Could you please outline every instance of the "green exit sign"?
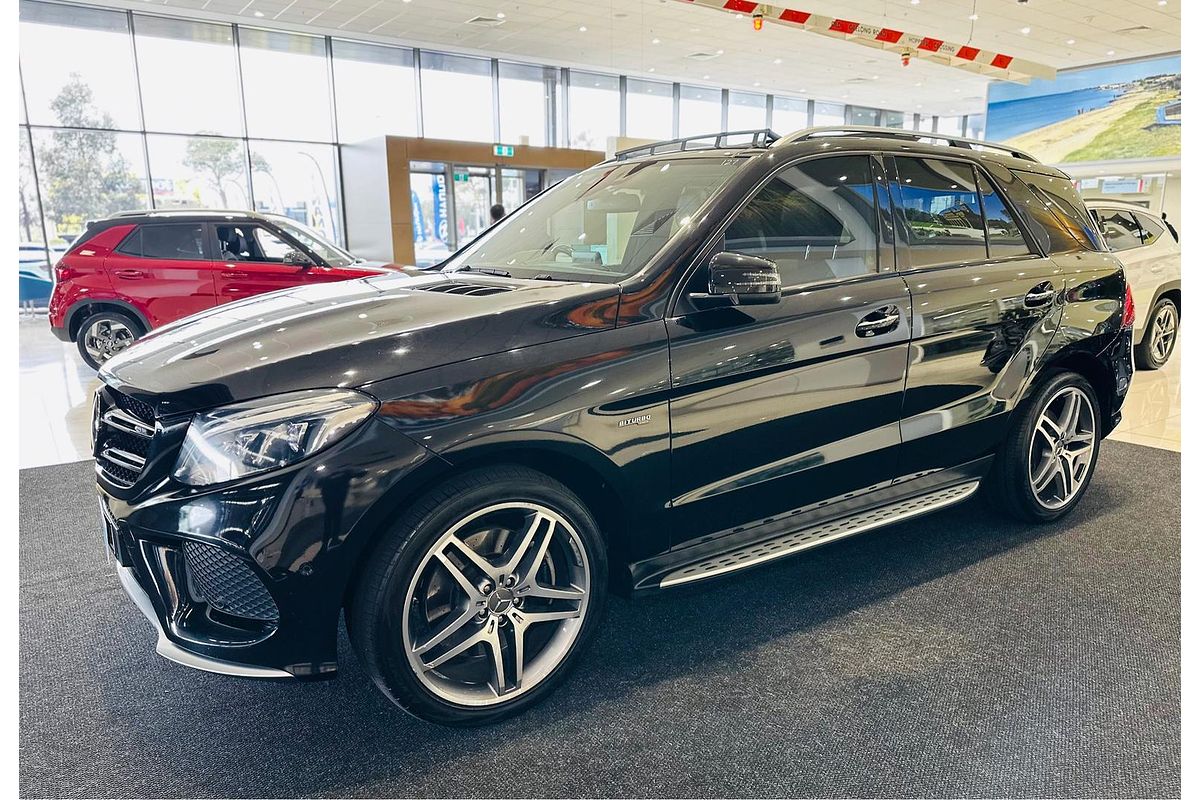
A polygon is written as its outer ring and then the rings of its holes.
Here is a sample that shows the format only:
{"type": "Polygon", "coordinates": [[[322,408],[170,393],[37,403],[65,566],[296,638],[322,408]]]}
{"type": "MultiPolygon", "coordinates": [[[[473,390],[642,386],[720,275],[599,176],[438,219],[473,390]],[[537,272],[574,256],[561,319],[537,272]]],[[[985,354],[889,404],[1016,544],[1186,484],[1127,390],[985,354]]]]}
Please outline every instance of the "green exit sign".
{"type": "Polygon", "coordinates": [[[454,172],[453,178],[455,182],[467,182],[469,179],[469,173],[465,172],[454,172]]]}
{"type": "Polygon", "coordinates": [[[494,145],[494,155],[498,157],[514,157],[514,147],[510,145],[498,145],[494,145]]]}

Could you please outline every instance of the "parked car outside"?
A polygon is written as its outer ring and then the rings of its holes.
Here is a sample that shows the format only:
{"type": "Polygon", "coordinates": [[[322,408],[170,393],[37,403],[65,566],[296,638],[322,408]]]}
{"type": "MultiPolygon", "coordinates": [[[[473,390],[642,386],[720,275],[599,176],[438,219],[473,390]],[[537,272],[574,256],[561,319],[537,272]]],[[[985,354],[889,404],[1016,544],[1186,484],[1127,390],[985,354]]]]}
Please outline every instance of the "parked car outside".
{"type": "Polygon", "coordinates": [[[355,654],[380,690],[406,711],[440,723],[474,726],[515,714],[544,698],[578,661],[599,627],[609,589],[638,596],[704,581],[963,501],[982,490],[998,509],[1030,524],[1058,520],[1078,505],[1092,479],[1102,439],[1117,425],[1132,373],[1133,300],[1123,272],[1065,174],[1005,146],[885,129],[816,129],[793,134],[713,135],[640,148],[578,174],[526,203],[427,275],[390,274],[278,292],[206,311],[148,336],[104,364],[94,412],[96,470],[105,535],[122,584],[157,631],[159,654],[195,668],[252,677],[314,679],[337,674],[339,621],[344,615],[355,654]]]}
{"type": "Polygon", "coordinates": [[[1129,203],[1105,200],[1093,200],[1086,203],[1111,250],[1119,255],[1126,268],[1127,278],[1132,288],[1136,307],[1140,310],[1134,325],[1135,361],[1139,369],[1156,370],[1166,364],[1176,347],[1181,319],[1181,252],[1177,231],[1162,217],[1156,217],[1144,207],[1129,203]]]}
{"type": "Polygon", "coordinates": [[[180,210],[121,213],[92,223],[54,266],[55,281],[49,307],[50,330],[61,340],[75,342],[84,361],[94,369],[150,331],[200,311],[262,293],[305,284],[324,283],[384,273],[388,265],[367,263],[297,222],[281,215],[234,211],[180,210]]]}

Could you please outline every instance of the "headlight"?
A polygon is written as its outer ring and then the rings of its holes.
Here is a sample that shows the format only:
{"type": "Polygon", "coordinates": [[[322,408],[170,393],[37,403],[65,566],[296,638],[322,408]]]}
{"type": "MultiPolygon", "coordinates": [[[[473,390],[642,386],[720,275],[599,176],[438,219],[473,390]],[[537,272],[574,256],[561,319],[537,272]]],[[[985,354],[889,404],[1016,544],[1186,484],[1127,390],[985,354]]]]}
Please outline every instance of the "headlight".
{"type": "Polygon", "coordinates": [[[290,464],[312,455],[348,434],[371,415],[378,405],[374,399],[353,390],[323,389],[294,392],[234,404],[198,414],[192,419],[173,474],[176,479],[188,485],[199,486],[229,481],[290,464]]]}

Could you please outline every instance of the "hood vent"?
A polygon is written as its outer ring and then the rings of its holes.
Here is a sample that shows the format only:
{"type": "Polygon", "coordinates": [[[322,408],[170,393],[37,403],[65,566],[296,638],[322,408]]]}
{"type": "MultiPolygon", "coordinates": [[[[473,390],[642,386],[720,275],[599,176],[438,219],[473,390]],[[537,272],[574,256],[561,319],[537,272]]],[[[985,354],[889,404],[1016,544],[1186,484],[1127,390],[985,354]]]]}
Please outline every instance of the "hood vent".
{"type": "Polygon", "coordinates": [[[478,284],[454,282],[449,282],[415,288],[426,291],[460,295],[477,296],[485,296],[512,291],[514,287],[502,286],[491,284],[478,284]]]}

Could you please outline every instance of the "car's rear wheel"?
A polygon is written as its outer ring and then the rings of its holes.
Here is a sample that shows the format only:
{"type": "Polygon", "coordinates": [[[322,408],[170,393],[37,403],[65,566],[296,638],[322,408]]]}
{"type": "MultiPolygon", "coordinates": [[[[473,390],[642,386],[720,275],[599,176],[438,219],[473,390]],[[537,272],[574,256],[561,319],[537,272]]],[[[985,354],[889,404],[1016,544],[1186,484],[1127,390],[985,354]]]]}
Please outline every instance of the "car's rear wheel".
{"type": "Polygon", "coordinates": [[[424,719],[451,725],[482,725],[517,713],[546,696],[564,677],[599,622],[605,598],[607,569],[605,549],[594,519],[582,502],[563,485],[539,472],[521,466],[499,466],[463,473],[422,498],[384,535],[360,581],[348,610],[349,629],[356,651],[375,683],[398,705],[424,719]]]}
{"type": "Polygon", "coordinates": [[[1156,370],[1165,365],[1172,355],[1178,337],[1179,317],[1179,309],[1171,299],[1165,297],[1159,299],[1152,308],[1148,318],[1148,322],[1141,341],[1135,349],[1135,357],[1138,369],[1156,370]]]}
{"type": "Polygon", "coordinates": [[[1069,513],[1081,499],[1090,483],[1098,456],[1101,431],[1099,405],[1091,385],[1078,373],[1063,371],[1050,375],[1020,411],[1007,440],[1001,445],[988,480],[989,494],[995,506],[1020,519],[1035,522],[1053,521],[1069,513]]]}
{"type": "Polygon", "coordinates": [[[84,362],[94,369],[99,369],[102,364],[140,338],[144,333],[140,325],[128,315],[112,311],[101,311],[87,317],[80,326],[76,339],[78,350],[84,362]]]}

